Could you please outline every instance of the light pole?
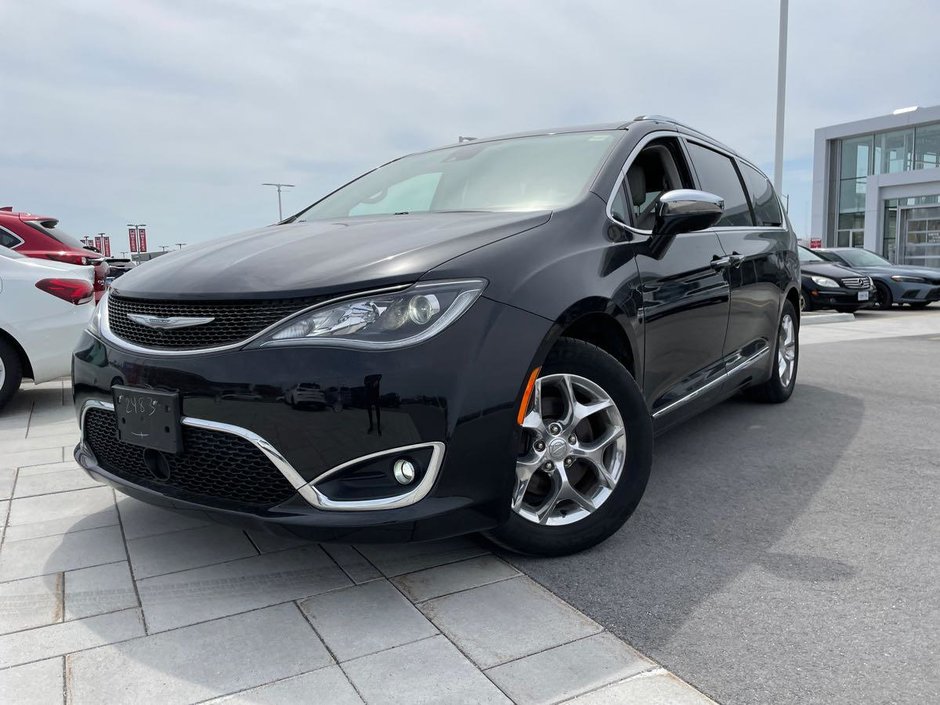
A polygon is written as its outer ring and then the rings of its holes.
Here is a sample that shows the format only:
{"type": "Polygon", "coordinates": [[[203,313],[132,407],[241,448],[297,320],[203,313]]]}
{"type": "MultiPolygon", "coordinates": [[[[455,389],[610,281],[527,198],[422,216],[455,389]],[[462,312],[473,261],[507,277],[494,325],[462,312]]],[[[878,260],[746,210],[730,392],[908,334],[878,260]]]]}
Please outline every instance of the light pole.
{"type": "Polygon", "coordinates": [[[166,252],[169,248],[169,246],[165,245],[161,245],[159,246],[163,252],[166,252]]]}
{"type": "Polygon", "coordinates": [[[282,201],[281,197],[282,189],[293,188],[294,184],[280,183],[268,183],[266,182],[261,185],[275,187],[277,191],[278,203],[278,222],[283,221],[282,210],[282,201]]]}
{"type": "Polygon", "coordinates": [[[175,243],[178,247],[181,250],[183,246],[187,244],[188,243],[181,242],[177,242],[179,243],[175,243]]]}
{"type": "Polygon", "coordinates": [[[780,13],[778,55],[777,98],[775,140],[774,176],[774,186],[779,194],[782,190],[783,166],[784,126],[786,82],[788,0],[780,0],[780,13]]]}

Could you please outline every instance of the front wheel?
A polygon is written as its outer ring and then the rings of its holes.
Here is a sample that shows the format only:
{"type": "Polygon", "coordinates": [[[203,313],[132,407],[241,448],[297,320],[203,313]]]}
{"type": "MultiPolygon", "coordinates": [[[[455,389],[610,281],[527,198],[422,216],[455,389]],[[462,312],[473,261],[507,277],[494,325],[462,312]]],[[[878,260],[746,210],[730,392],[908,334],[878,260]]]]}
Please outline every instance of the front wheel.
{"type": "Polygon", "coordinates": [[[638,386],[625,367],[601,349],[584,341],[563,338],[552,349],[534,385],[531,404],[522,422],[522,449],[517,459],[509,520],[489,535],[496,542],[512,550],[530,555],[555,556],[575,553],[600,543],[619,529],[634,511],[644,492],[652,462],[652,420],[638,386]]]}
{"type": "Polygon", "coordinates": [[[799,325],[794,307],[788,299],[784,305],[777,331],[776,342],[774,349],[774,365],[770,379],[747,390],[746,394],[755,400],[770,403],[781,403],[789,400],[795,386],[799,360],[799,325]]]}
{"type": "Polygon", "coordinates": [[[875,282],[875,307],[882,310],[888,310],[892,308],[893,302],[893,297],[890,288],[886,285],[880,282],[875,282]]]}

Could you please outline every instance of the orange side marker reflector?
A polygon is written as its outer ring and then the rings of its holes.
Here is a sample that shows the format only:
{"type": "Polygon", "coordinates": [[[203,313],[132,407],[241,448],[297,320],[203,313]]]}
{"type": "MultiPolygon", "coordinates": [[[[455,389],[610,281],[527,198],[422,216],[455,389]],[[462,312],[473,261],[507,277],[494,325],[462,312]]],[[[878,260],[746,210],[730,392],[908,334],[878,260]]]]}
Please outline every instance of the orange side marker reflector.
{"type": "Polygon", "coordinates": [[[521,426],[528,410],[528,409],[535,383],[541,368],[537,366],[531,373],[527,382],[523,396],[517,416],[517,423],[521,426]]]}

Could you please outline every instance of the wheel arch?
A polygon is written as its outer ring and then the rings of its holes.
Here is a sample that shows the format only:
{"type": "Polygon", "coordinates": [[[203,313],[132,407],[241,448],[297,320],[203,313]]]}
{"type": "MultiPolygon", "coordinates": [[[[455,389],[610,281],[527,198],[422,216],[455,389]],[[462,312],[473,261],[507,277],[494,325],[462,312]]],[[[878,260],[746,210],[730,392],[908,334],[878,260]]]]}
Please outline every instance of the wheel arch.
{"type": "Polygon", "coordinates": [[[4,329],[0,328],[0,338],[10,344],[13,349],[17,352],[21,362],[22,368],[22,373],[24,378],[34,379],[34,375],[31,363],[24,349],[13,336],[4,329]]]}
{"type": "Polygon", "coordinates": [[[639,381],[639,376],[642,372],[642,358],[639,347],[636,319],[613,301],[600,297],[590,297],[575,303],[558,316],[539,349],[539,359],[543,359],[560,338],[573,338],[596,345],[623,364],[634,378],[639,381]]]}

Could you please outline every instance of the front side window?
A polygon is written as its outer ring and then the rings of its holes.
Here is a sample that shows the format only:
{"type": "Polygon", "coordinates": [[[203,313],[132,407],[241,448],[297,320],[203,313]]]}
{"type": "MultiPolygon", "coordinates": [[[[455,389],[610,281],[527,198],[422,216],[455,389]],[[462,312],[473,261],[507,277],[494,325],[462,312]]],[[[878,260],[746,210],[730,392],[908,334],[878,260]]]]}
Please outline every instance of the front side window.
{"type": "Polygon", "coordinates": [[[659,199],[665,192],[678,189],[688,188],[691,184],[684,161],[681,157],[677,158],[678,146],[674,140],[662,139],[650,143],[641,150],[628,168],[626,176],[626,185],[630,200],[626,205],[630,210],[634,225],[640,230],[652,230],[655,218],[655,206],[659,199]]]}
{"type": "Polygon", "coordinates": [[[616,130],[521,137],[487,142],[472,142],[449,148],[408,156],[382,166],[337,190],[298,215],[294,220],[303,221],[364,215],[388,215],[421,212],[474,211],[533,211],[558,209],[572,204],[585,193],[623,133],[616,130]]]}
{"type": "Polygon", "coordinates": [[[779,202],[772,186],[765,176],[749,165],[741,163],[741,171],[747,185],[753,207],[756,224],[762,226],[779,226],[783,224],[783,217],[779,202]]]}
{"type": "Polygon", "coordinates": [[[698,176],[701,189],[719,196],[725,201],[724,214],[715,226],[749,226],[753,224],[750,208],[739,175],[732,159],[725,155],[696,143],[689,142],[688,146],[693,165],[698,176]]]}

